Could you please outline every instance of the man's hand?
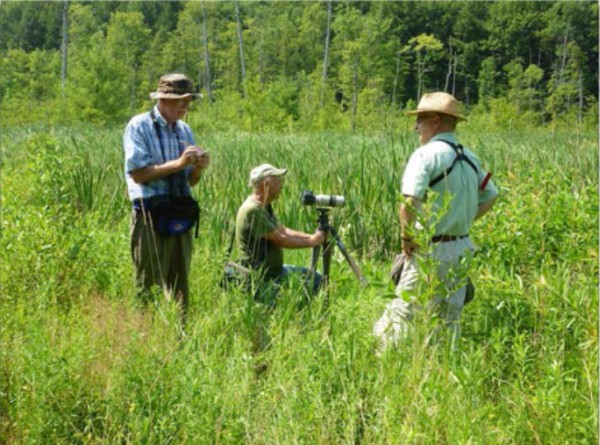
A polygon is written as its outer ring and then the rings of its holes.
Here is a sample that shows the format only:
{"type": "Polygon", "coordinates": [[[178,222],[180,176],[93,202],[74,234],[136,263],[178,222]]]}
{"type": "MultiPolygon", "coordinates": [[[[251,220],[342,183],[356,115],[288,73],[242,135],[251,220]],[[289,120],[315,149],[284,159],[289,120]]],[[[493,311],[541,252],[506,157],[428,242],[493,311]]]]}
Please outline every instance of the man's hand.
{"type": "Polygon", "coordinates": [[[415,251],[416,252],[419,248],[419,245],[411,239],[409,238],[404,238],[403,236],[402,241],[402,251],[407,257],[411,257],[415,251]]]}
{"type": "Polygon", "coordinates": [[[208,153],[206,152],[202,152],[202,154],[201,154],[194,159],[193,166],[194,169],[200,171],[206,169],[210,163],[210,158],[208,153]]]}
{"type": "Polygon", "coordinates": [[[187,146],[179,158],[180,164],[182,168],[191,165],[196,169],[206,168],[209,163],[209,159],[208,154],[201,148],[197,146],[187,146]]]}
{"type": "Polygon", "coordinates": [[[320,245],[324,243],[326,239],[326,234],[323,230],[318,230],[309,238],[311,247],[315,247],[320,245]]]}

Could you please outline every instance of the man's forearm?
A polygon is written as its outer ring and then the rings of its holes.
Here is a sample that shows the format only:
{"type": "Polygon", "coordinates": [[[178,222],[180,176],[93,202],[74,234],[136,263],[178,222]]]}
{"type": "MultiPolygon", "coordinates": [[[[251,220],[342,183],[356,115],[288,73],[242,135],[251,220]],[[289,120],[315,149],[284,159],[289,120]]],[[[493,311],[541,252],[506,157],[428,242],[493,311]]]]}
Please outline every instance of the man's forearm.
{"type": "Polygon", "coordinates": [[[480,218],[481,217],[487,213],[494,205],[498,197],[496,195],[495,197],[486,202],[479,205],[477,211],[475,218],[476,219],[480,218]]]}
{"type": "Polygon", "coordinates": [[[406,202],[402,203],[399,210],[399,216],[401,227],[402,250],[404,254],[410,257],[418,248],[418,244],[413,239],[413,229],[416,217],[416,210],[420,204],[420,200],[414,197],[406,196],[406,202]]]}
{"type": "Polygon", "coordinates": [[[183,167],[180,159],[175,159],[159,165],[152,165],[129,172],[131,176],[136,183],[141,184],[151,182],[165,177],[176,172],[180,171],[183,167]]]}
{"type": "Polygon", "coordinates": [[[419,203],[419,199],[412,197],[407,197],[406,202],[402,203],[399,210],[399,216],[401,228],[401,235],[403,239],[407,239],[411,237],[414,224],[415,220],[415,211],[419,203]]]}
{"type": "Polygon", "coordinates": [[[299,238],[308,239],[311,237],[311,234],[306,233],[298,231],[282,226],[281,227],[281,231],[282,229],[283,233],[291,237],[295,237],[299,238]]]}
{"type": "Polygon", "coordinates": [[[316,234],[305,236],[308,234],[301,234],[304,236],[294,236],[286,232],[284,227],[282,225],[267,235],[266,239],[272,242],[277,246],[281,248],[293,249],[313,247],[314,246],[320,244],[320,242],[316,234]]]}
{"type": "Polygon", "coordinates": [[[304,238],[292,236],[285,236],[283,239],[283,243],[282,247],[290,249],[305,248],[311,247],[314,245],[310,242],[310,238],[304,238]]]}

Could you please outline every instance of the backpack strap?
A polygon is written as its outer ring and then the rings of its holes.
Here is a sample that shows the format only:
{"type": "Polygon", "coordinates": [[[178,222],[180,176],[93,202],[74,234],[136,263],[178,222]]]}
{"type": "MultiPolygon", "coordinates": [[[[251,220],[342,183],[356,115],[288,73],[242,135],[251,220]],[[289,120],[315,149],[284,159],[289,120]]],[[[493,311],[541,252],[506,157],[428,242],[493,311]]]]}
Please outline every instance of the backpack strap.
{"type": "Polygon", "coordinates": [[[456,156],[454,160],[450,166],[442,173],[433,179],[429,184],[430,188],[447,177],[451,172],[458,161],[464,161],[468,163],[477,174],[480,174],[476,166],[464,153],[464,147],[460,144],[456,144],[452,142],[441,139],[437,140],[450,145],[455,152],[456,156]]]}

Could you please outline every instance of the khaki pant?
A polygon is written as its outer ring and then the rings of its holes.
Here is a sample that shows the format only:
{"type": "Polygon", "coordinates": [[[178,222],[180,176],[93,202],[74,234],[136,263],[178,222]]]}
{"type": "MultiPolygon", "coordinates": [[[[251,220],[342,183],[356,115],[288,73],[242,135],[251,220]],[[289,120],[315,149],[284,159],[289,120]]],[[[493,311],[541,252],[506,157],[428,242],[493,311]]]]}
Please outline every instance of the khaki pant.
{"type": "MultiPolygon", "coordinates": [[[[435,311],[451,331],[454,345],[460,334],[460,320],[466,293],[466,262],[472,257],[475,247],[468,237],[463,239],[435,244],[430,255],[434,262],[440,286],[435,290],[433,299],[429,303],[429,309],[435,311]]],[[[405,338],[408,332],[409,324],[415,313],[422,305],[417,303],[418,297],[415,293],[420,280],[424,279],[419,269],[418,259],[414,255],[405,263],[401,278],[395,292],[398,297],[388,303],[381,318],[375,324],[373,330],[374,335],[380,339],[382,348],[387,348],[390,344],[397,345],[399,341],[405,338]]]]}
{"type": "Polygon", "coordinates": [[[142,298],[147,299],[151,288],[156,285],[162,288],[167,298],[174,298],[180,305],[185,316],[187,310],[189,295],[189,288],[188,279],[193,248],[193,230],[188,231],[184,234],[176,236],[164,236],[157,233],[153,230],[149,215],[134,210],[132,214],[131,227],[131,252],[135,270],[135,282],[142,298]]]}

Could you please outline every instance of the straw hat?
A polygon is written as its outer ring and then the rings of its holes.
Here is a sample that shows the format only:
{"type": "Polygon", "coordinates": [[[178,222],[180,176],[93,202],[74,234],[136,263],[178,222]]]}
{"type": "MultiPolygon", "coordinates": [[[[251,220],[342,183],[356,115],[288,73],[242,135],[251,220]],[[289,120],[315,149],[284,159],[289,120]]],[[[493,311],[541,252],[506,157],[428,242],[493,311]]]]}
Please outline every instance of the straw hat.
{"type": "Polygon", "coordinates": [[[150,93],[150,98],[154,100],[161,99],[180,99],[189,97],[196,98],[202,97],[202,94],[193,92],[193,83],[188,77],[182,74],[166,74],[160,78],[157,89],[157,91],[150,93]]]}
{"type": "Polygon", "coordinates": [[[437,113],[449,115],[461,120],[467,120],[464,116],[460,114],[460,102],[455,99],[452,95],[444,92],[436,92],[423,95],[416,110],[407,112],[406,115],[419,115],[427,113],[437,113]]]}

